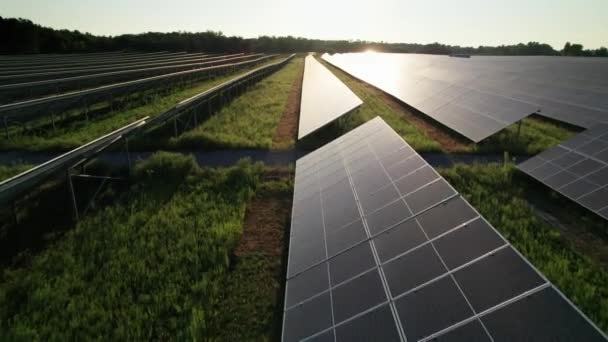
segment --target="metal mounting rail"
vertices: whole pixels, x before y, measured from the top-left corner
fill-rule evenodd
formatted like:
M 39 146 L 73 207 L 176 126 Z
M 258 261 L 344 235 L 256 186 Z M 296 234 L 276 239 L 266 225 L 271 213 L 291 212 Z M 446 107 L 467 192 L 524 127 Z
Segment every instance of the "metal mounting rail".
M 22 193 L 35 186 L 51 176 L 61 171 L 65 171 L 74 165 L 84 160 L 90 159 L 109 146 L 127 135 L 144 126 L 148 117 L 145 117 L 136 121 L 114 131 L 68 152 L 4 181 L 0 182 L 0 203 L 3 205 L 10 202 Z

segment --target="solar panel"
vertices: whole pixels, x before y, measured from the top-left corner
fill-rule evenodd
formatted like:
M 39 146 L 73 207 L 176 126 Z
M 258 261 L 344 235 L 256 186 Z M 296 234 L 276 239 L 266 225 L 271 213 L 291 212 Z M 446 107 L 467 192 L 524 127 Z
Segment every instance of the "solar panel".
M 544 152 L 518 165 L 517 168 L 567 197 L 608 220 L 608 124 L 599 124 Z
M 305 66 L 302 91 L 298 137 L 300 139 L 324 126 L 361 105 L 362 101 L 343 83 L 325 67 L 316 60 L 313 56 L 310 55 L 305 58 Z
M 603 341 L 606 337 L 526 260 L 433 169 L 379 117 L 297 160 L 284 309 L 282 341 L 423 341 L 432 339 L 445 340 L 532 340 L 540 335 L 546 340 L 558 340 L 564 336 L 584 336 L 586 341 Z M 524 309 L 533 313 L 517 314 Z
M 480 141 L 531 114 L 535 113 L 568 123 L 587 128 L 599 123 L 608 123 L 608 60 L 583 58 L 510 56 L 506 57 L 475 56 L 471 58 L 450 58 L 446 56 L 411 54 L 352 53 L 346 54 L 323 55 L 324 59 L 348 73 L 379 88 L 429 116 L 435 120 L 475 142 Z

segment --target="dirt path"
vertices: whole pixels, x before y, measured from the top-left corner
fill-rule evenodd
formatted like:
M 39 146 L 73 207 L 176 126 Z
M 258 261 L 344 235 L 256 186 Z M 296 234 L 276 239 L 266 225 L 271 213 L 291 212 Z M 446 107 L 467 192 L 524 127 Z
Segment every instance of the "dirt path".
M 253 252 L 259 252 L 267 256 L 280 257 L 283 252 L 283 240 L 285 231 L 285 227 L 289 224 L 291 209 L 291 193 L 287 193 L 283 191 L 268 189 L 261 189 L 255 196 L 248 205 L 246 210 L 244 228 L 241 239 L 234 252 L 237 257 L 250 254 Z M 271 181 L 292 177 L 290 170 L 275 170 L 265 173 L 262 181 Z
M 291 147 L 290 144 L 297 136 L 298 123 L 301 97 L 304 68 L 304 63 L 302 63 L 298 75 L 294 81 L 291 88 L 284 111 L 282 115 L 278 126 L 274 135 L 272 149 L 283 149 Z

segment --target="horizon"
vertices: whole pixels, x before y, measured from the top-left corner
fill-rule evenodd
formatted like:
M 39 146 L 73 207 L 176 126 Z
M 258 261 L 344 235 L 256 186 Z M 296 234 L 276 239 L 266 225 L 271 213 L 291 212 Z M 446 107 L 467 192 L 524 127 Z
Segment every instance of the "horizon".
M 305 7 L 274 0 L 267 0 L 254 4 L 241 0 L 231 0 L 214 6 L 213 12 L 204 12 L 204 3 L 191 0 L 178 0 L 168 4 L 159 0 L 122 2 L 118 0 L 92 1 L 58 0 L 51 6 L 36 6 L 37 1 L 6 0 L 0 7 L 0 17 L 28 19 L 39 25 L 56 29 L 76 30 L 99 36 L 113 36 L 151 32 L 191 32 L 218 31 L 228 36 L 251 38 L 262 36 L 289 36 L 313 39 L 425 44 L 438 43 L 447 45 L 468 47 L 510 45 L 532 42 L 545 43 L 560 51 L 566 42 L 582 44 L 587 50 L 608 46 L 608 22 L 603 17 L 608 11 L 608 1 L 599 0 L 565 1 L 554 4 L 548 0 L 540 0 L 532 4 L 522 0 L 500 1 L 489 6 L 483 0 L 466 0 L 457 4 L 449 1 L 437 0 L 426 2 L 416 1 L 405 4 L 395 0 L 384 1 L 384 7 L 361 1 L 341 5 L 342 2 L 326 4 L 318 0 L 310 0 Z M 478 20 L 474 25 L 461 25 L 471 18 Z M 95 13 L 103 20 L 92 20 L 87 13 Z M 526 8 L 526 13 L 518 13 L 518 8 Z M 349 5 L 348 15 L 342 10 Z

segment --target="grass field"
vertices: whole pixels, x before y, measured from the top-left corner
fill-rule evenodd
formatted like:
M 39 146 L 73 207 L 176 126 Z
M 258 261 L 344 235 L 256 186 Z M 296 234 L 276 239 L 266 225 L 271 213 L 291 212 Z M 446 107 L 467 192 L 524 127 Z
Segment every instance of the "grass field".
M 247 68 L 231 73 L 195 83 L 190 87 L 177 89 L 168 95 L 157 96 L 148 104 L 102 114 L 86 121 L 84 116 L 80 115 L 76 120 L 57 126 L 54 132 L 49 128 L 48 134 L 40 135 L 14 135 L 9 139 L 4 138 L 0 139 L 0 150 L 53 151 L 67 151 L 110 132 L 138 119 L 147 116 L 156 116 L 171 108 L 179 102 L 229 80 L 237 75 L 261 66 L 276 62 L 276 58 L 254 67 Z
M 512 165 L 503 166 L 495 164 L 485 166 L 477 165 L 470 166 L 462 165 L 438 170 L 446 179 L 525 256 L 595 322 L 605 331 L 608 331 L 608 268 L 602 267 L 599 262 L 585 255 L 585 248 L 577 248 L 568 237 L 561 234 L 558 228 L 551 225 L 537 215 L 528 199 L 527 193 L 529 185 Z M 584 213 L 573 203 L 565 203 L 556 209 L 580 221 L 601 230 L 606 228 L 606 223 L 602 220 L 592 217 L 590 213 Z
M 286 105 L 288 96 L 293 83 L 303 66 L 303 58 L 296 57 L 280 70 L 254 85 L 244 94 L 238 97 L 195 128 L 169 141 L 170 148 L 182 149 L 203 148 L 249 148 L 268 149 L 272 147 L 273 138 Z
M 188 339 L 207 340 L 212 330 L 210 325 L 218 314 L 216 305 L 225 284 L 231 253 L 241 236 L 246 205 L 260 182 L 261 166 L 244 162 L 227 169 L 200 169 L 191 157 L 160 153 L 136 167 L 133 187 L 111 205 L 87 217 L 48 248 L 32 259 L 28 268 L 4 269 L 0 281 L 0 340 L 147 340 Z

